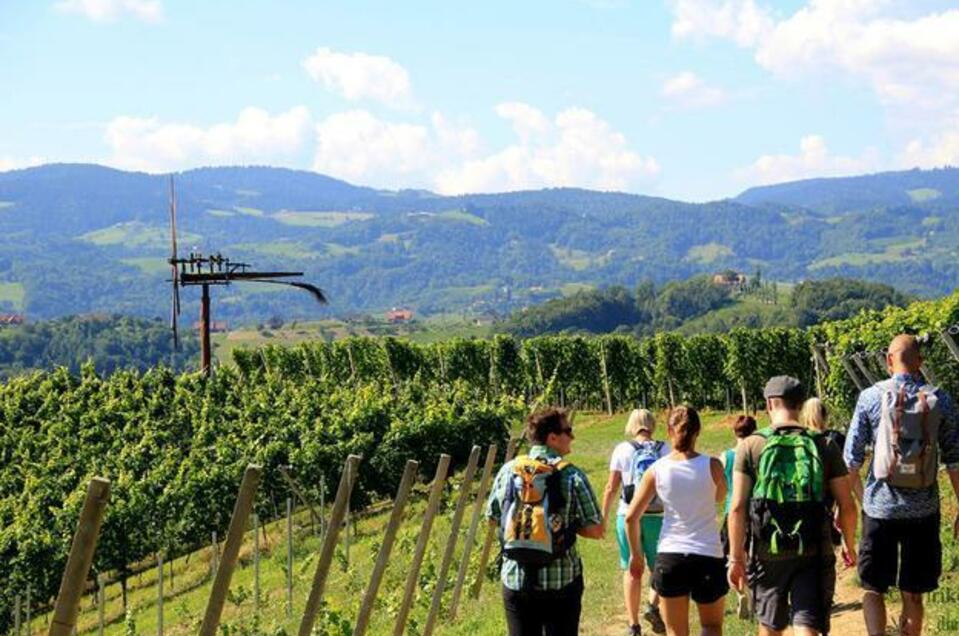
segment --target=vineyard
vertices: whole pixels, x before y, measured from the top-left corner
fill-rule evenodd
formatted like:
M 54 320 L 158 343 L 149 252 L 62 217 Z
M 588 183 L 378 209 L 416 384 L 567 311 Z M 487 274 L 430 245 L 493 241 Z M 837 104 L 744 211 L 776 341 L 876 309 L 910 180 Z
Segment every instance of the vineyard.
M 225 533 L 243 471 L 251 462 L 264 468 L 254 508 L 260 520 L 281 519 L 285 500 L 295 496 L 279 468 L 286 467 L 312 500 L 320 499 L 320 484 L 336 484 L 347 455 L 363 455 L 351 504 L 354 509 L 394 494 L 408 460 L 419 461 L 419 477 L 429 480 L 441 453 L 451 454 L 454 467 L 463 468 L 474 444 L 505 446 L 510 432 L 534 403 L 560 403 L 578 410 L 620 411 L 640 404 L 659 407 L 681 402 L 722 410 L 754 409 L 761 405 L 761 386 L 770 375 L 790 373 L 816 389 L 840 415 L 849 413 L 859 387 L 884 374 L 876 354 L 900 331 L 929 335 L 924 347 L 927 377 L 955 393 L 959 391 L 959 352 L 948 331 L 959 321 L 959 294 L 805 329 L 737 329 L 728 334 L 685 337 L 665 332 L 644 340 L 625 336 L 545 336 L 521 341 L 506 336 L 418 345 L 394 338 L 362 338 L 235 352 L 235 366 L 221 368 L 211 379 L 157 368 L 141 373 L 122 371 L 103 378 L 88 366 L 75 376 L 63 369 L 15 378 L 0 388 L 0 549 L 0 631 L 8 631 L 15 597 L 29 587 L 35 612 L 48 607 L 57 592 L 87 482 L 96 474 L 111 479 L 111 496 L 90 578 L 101 573 L 122 584 L 159 552 L 175 558 L 207 545 L 212 532 Z

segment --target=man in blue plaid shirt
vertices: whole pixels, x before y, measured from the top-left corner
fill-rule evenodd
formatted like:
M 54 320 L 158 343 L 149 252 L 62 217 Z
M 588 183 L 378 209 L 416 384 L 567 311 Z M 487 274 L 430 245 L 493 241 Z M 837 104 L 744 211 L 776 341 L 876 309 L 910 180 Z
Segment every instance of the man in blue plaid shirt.
M 583 590 L 582 562 L 574 544 L 547 564 L 531 570 L 504 555 L 501 573 L 505 613 L 510 636 L 574 636 L 578 634 Z M 600 506 L 586 475 L 574 466 L 565 463 L 559 471 L 559 486 L 565 505 L 561 513 L 570 535 L 596 539 L 603 538 L 604 530 Z M 556 462 L 570 453 L 574 434 L 567 412 L 557 408 L 548 408 L 533 414 L 527 419 L 526 436 L 531 445 L 528 457 Z M 498 473 L 487 502 L 486 515 L 492 525 L 500 526 L 515 459 L 503 466 Z
M 853 486 L 863 505 L 863 523 L 859 554 L 859 578 L 864 589 L 863 608 L 867 630 L 870 635 L 886 633 L 886 613 L 884 595 L 890 587 L 899 587 L 903 604 L 899 628 L 902 635 L 913 636 L 921 635 L 924 610 L 923 594 L 937 589 L 942 567 L 942 552 L 940 538 L 940 492 L 936 481 L 926 488 L 897 487 L 877 478 L 873 469 L 874 456 L 867 469 L 865 488 L 861 484 L 859 473 L 866 460 L 867 449 L 877 444 L 884 394 L 891 389 L 911 399 L 924 390 L 928 391 L 920 372 L 922 359 L 917 341 L 913 336 L 901 335 L 892 340 L 887 353 L 887 364 L 892 379 L 867 388 L 860 394 L 846 438 L 844 459 L 854 480 Z M 945 465 L 952 489 L 959 498 L 959 420 L 951 397 L 940 389 L 934 389 L 941 418 L 936 443 L 941 463 Z M 953 524 L 953 534 L 959 532 L 959 517 Z

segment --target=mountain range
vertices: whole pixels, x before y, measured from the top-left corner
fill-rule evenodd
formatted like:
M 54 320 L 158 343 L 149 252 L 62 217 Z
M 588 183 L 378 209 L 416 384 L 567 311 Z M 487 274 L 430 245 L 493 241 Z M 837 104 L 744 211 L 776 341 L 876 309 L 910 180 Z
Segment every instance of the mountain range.
M 214 290 L 214 318 L 236 322 L 261 321 L 275 315 L 293 320 L 408 306 L 421 314 L 461 311 L 502 312 L 589 286 L 635 285 L 647 279 L 656 283 L 729 268 L 783 281 L 844 276 L 878 280 L 919 295 L 943 294 L 959 284 L 959 169 L 915 170 L 843 178 L 815 179 L 749 189 L 734 198 L 699 204 L 646 196 L 566 188 L 494 194 L 443 196 L 420 190 L 389 191 L 357 186 L 315 173 L 266 167 L 203 168 L 175 174 L 180 251 L 218 252 L 261 269 L 298 270 L 329 294 L 331 305 L 321 309 L 304 293 L 275 286 L 237 284 Z M 169 313 L 169 177 L 83 164 L 52 164 L 0 174 L 0 310 L 25 312 L 31 320 L 93 311 L 162 317 Z M 188 290 L 182 295 L 187 316 L 197 310 L 197 295 Z

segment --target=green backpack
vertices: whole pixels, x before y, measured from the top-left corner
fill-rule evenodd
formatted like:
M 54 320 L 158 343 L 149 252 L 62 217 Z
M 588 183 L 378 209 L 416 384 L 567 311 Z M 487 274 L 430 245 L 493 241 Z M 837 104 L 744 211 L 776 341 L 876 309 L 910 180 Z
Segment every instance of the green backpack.
M 816 440 L 820 435 L 800 426 L 774 428 L 769 427 L 756 432 L 767 441 L 759 456 L 750 504 L 750 512 L 752 532 L 758 544 L 768 555 L 785 557 L 812 554 L 818 549 L 822 539 L 825 516 L 825 483 L 823 463 Z

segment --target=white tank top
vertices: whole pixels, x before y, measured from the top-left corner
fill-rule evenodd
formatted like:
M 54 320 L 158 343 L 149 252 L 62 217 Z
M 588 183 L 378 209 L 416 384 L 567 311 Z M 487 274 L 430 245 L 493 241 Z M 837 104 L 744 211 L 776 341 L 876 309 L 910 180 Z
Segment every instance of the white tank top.
M 657 492 L 664 505 L 664 518 L 658 546 L 658 553 L 693 554 L 718 558 L 724 557 L 718 528 L 715 497 L 716 487 L 711 474 L 709 456 L 702 454 L 690 460 L 674 460 L 666 456 L 653 464 Z

